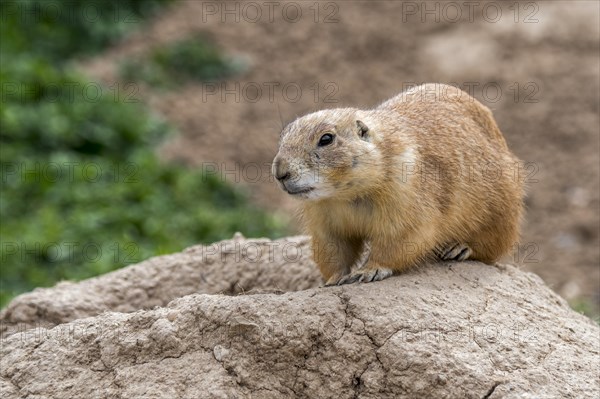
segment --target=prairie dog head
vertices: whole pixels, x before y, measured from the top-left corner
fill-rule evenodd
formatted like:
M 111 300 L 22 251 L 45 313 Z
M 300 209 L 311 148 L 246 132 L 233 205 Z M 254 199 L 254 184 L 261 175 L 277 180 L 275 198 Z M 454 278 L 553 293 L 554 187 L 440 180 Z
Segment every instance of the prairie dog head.
M 331 109 L 317 112 L 298 118 L 282 130 L 278 152 L 272 164 L 272 173 L 278 181 L 281 188 L 289 194 L 302 199 L 318 200 L 334 197 L 338 199 L 352 199 L 364 192 L 367 188 L 375 183 L 381 173 L 379 168 L 382 156 L 376 144 L 378 139 L 376 131 L 370 125 L 366 113 L 355 109 Z

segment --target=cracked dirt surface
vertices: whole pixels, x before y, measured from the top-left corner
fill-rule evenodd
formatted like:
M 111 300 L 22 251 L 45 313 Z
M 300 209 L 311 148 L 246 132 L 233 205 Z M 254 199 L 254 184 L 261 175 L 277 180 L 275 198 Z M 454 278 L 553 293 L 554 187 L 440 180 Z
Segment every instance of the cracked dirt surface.
M 599 328 L 593 321 L 573 311 L 535 275 L 508 265 L 489 266 L 474 262 L 432 264 L 377 283 L 324 288 L 310 258 L 308 238 L 299 236 L 276 241 L 246 240 L 239 236 L 212 246 L 195 246 L 181 253 L 156 258 L 97 278 L 37 291 L 17 297 L 1 315 L 5 336 L 2 341 L 0 387 L 3 398 L 277 398 L 288 397 L 393 398 L 397 397 L 476 398 L 597 398 L 600 388 L 597 371 L 600 367 Z M 39 321 L 51 328 L 40 328 Z

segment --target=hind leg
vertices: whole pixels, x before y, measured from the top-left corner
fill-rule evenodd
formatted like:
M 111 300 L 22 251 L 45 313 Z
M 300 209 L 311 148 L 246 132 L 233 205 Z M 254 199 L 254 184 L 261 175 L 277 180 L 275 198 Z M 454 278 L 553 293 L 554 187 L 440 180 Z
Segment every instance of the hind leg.
M 518 226 L 515 221 L 507 220 L 501 222 L 497 222 L 482 230 L 473 235 L 472 242 L 469 242 L 472 253 L 468 259 L 480 261 L 488 264 L 492 264 L 500 259 L 501 257 L 510 253 L 518 241 Z
M 473 253 L 472 249 L 466 244 L 455 243 L 446 247 L 439 252 L 440 259 L 447 261 L 449 260 L 462 261 L 469 259 Z

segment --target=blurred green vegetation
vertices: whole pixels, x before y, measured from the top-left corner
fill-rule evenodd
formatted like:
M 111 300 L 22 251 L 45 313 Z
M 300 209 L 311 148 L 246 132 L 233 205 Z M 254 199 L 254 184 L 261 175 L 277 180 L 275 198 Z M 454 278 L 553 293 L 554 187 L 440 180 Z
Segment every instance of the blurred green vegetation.
M 580 298 L 568 302 L 572 309 L 578 312 L 587 316 L 593 320 L 600 325 L 600 311 L 594 301 L 588 298 Z
M 180 85 L 190 80 L 203 81 L 212 81 L 222 79 L 243 71 L 245 67 L 238 61 L 225 59 L 214 46 L 209 43 L 202 35 L 197 34 L 166 46 L 157 47 L 142 59 L 128 60 L 121 65 L 121 75 L 123 80 L 129 82 L 145 82 L 156 88 L 172 88 Z
M 99 51 L 129 32 L 139 27 L 144 19 L 154 15 L 174 0 L 7 0 L 0 3 L 2 50 L 8 54 L 26 53 L 40 55 L 53 62 L 61 62 L 76 55 L 89 54 Z
M 69 66 L 69 61 L 74 57 L 100 50 L 128 31 L 137 27 L 143 18 L 160 9 L 162 1 L 42 1 L 2 2 L 0 77 L 2 96 L 0 115 L 0 153 L 1 165 L 0 216 L 0 306 L 4 306 L 13 296 L 38 286 L 49 286 L 62 279 L 80 279 L 103 273 L 152 256 L 177 251 L 196 242 L 209 242 L 229 237 L 237 230 L 249 236 L 282 236 L 285 232 L 281 222 L 249 205 L 244 195 L 218 179 L 176 164 L 164 164 L 154 155 L 153 148 L 172 129 L 139 103 L 132 102 L 128 86 L 103 86 L 84 77 Z M 59 16 L 45 16 L 43 10 L 49 3 L 57 6 Z M 91 22 L 85 13 L 92 9 L 101 9 L 97 22 Z

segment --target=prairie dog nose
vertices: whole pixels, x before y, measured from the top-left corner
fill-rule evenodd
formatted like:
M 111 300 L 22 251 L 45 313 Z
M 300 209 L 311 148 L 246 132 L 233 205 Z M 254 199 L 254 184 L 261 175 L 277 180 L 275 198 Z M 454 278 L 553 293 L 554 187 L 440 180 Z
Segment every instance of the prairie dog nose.
M 290 175 L 289 172 L 287 172 L 283 175 L 278 175 L 276 176 L 277 180 L 281 181 L 282 182 L 288 179 Z
M 273 175 L 275 176 L 278 181 L 282 182 L 289 178 L 291 176 L 290 175 L 287 162 L 286 162 L 281 159 L 276 157 L 273 164 Z

